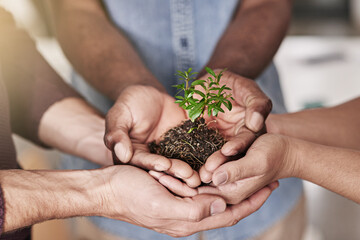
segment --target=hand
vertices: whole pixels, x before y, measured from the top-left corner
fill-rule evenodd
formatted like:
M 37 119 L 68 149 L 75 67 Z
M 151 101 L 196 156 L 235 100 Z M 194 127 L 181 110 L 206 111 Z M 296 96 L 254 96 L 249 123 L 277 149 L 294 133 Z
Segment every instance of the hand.
M 251 146 L 244 157 L 238 160 L 225 163 L 215 170 L 212 177 L 212 181 L 216 188 L 206 187 L 198 192 L 211 194 L 219 191 L 223 193 L 220 196 L 224 197 L 227 202 L 238 202 L 237 198 L 240 197 L 240 201 L 244 196 L 248 196 L 265 186 L 274 182 L 282 178 L 291 177 L 296 166 L 294 164 L 290 155 L 291 154 L 289 142 L 287 138 L 279 135 L 266 134 L 259 137 Z
M 172 194 L 162 185 L 143 170 L 129 166 L 113 166 L 101 170 L 106 186 L 101 196 L 102 202 L 101 206 L 106 207 L 106 214 L 102 213 L 100 215 L 124 221 L 176 237 L 181 237 L 190 235 L 196 232 L 234 225 L 241 219 L 249 215 L 260 208 L 270 194 L 273 189 L 269 187 L 263 189 L 240 204 L 227 207 L 225 201 L 219 196 L 203 194 L 183 198 L 177 197 Z
M 91 161 L 104 166 L 111 165 L 112 161 L 111 152 L 107 149 L 103 143 L 103 139 L 105 124 L 104 118 L 93 108 L 82 99 L 78 98 L 68 98 L 55 103 L 47 110 L 40 121 L 39 130 L 39 138 L 46 144 L 65 152 Z
M 186 119 L 186 112 L 176 104 L 174 99 L 167 94 L 149 86 L 132 86 L 125 89 L 108 113 L 106 117 L 106 126 L 105 143 L 108 148 L 114 152 L 115 156 L 114 162 L 123 163 L 128 163 L 149 170 L 165 171 L 170 174 L 183 179 L 189 186 L 196 187 L 201 183 L 198 173 L 191 168 L 188 164 L 180 160 L 174 159 L 169 159 L 165 157 L 150 153 L 146 144 L 158 138 L 170 128 L 179 124 Z
M 253 80 L 242 77 L 229 71 L 225 71 L 221 79 L 221 83 L 226 85 L 232 89 L 231 93 L 234 99 L 232 111 L 225 110 L 225 113 L 220 113 L 216 118 L 212 117 L 207 117 L 208 122 L 214 120 L 215 127 L 223 134 L 228 141 L 222 148 L 222 149 L 209 157 L 205 164 L 200 170 L 200 177 L 203 182 L 211 182 L 212 173 L 222 164 L 232 158 L 232 157 L 244 152 L 256 138 L 256 134 L 258 134 L 265 129 L 264 121 L 272 109 L 272 105 L 271 101 L 261 90 Z M 210 75 L 206 75 L 199 79 L 205 79 Z M 217 72 L 221 70 L 216 70 Z

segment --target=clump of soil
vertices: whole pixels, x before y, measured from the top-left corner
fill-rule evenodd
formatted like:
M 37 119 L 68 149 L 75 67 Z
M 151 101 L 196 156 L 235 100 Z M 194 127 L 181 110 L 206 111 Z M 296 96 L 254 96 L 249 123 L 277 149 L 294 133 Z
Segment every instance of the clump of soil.
M 203 117 L 192 122 L 191 120 L 186 120 L 180 125 L 169 130 L 162 136 L 162 140 L 157 144 L 155 140 L 148 145 L 151 153 L 155 153 L 169 158 L 173 158 L 182 160 L 189 164 L 194 170 L 198 171 L 210 155 L 221 148 L 225 144 L 225 140 L 217 130 L 208 127 Z M 190 129 L 194 129 L 189 133 L 188 133 Z

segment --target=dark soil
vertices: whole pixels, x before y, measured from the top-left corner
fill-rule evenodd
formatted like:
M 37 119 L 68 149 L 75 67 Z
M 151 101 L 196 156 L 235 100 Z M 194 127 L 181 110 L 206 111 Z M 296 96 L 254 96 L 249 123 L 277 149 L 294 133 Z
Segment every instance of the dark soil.
M 161 141 L 158 144 L 154 141 L 148 145 L 151 152 L 164 156 L 168 158 L 173 158 L 182 160 L 189 164 L 194 170 L 198 171 L 210 155 L 221 148 L 224 144 L 225 140 L 217 130 L 208 127 L 203 118 L 194 121 L 188 120 L 184 121 L 182 124 L 167 131 L 162 137 Z M 191 128 L 195 128 L 192 132 L 188 133 Z

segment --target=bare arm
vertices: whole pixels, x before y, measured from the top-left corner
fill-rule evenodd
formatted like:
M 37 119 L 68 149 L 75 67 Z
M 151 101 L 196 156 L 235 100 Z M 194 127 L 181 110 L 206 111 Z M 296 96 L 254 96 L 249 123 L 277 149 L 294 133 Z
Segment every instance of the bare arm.
M 274 115 L 270 115 L 267 121 L 268 131 L 271 133 L 276 133 L 298 138 L 313 142 L 331 146 L 350 148 L 360 150 L 360 97 L 355 99 L 334 107 L 318 109 L 307 110 L 289 114 Z
M 310 181 L 316 184 L 350 199 L 360 204 L 360 190 L 358 186 L 360 179 L 360 151 L 326 146 L 297 139 L 281 135 L 265 134 L 258 138 L 249 149 L 244 158 L 226 163 L 218 168 L 214 173 L 212 181 L 221 189 L 226 189 L 226 186 L 231 186 L 231 183 L 246 184 L 246 185 L 239 194 L 247 195 L 253 192 L 257 189 L 279 179 L 291 177 L 295 177 Z
M 128 222 L 176 237 L 187 236 L 199 231 L 228 226 L 232 225 L 260 208 L 274 188 L 266 187 L 253 196 L 236 205 L 226 207 L 225 201 L 218 196 L 202 194 L 190 197 L 181 198 L 172 194 L 146 172 L 140 169 L 125 165 L 121 166 L 111 166 L 103 169 L 70 171 L 41 171 L 7 170 L 0 171 L 0 181 L 5 204 L 4 233 L 9 231 L 50 219 L 92 215 L 106 217 Z
M 350 199 L 360 204 L 360 190 L 358 184 L 360 180 L 360 152 L 352 150 L 326 146 L 307 142 L 296 139 L 292 139 L 290 140 L 292 152 L 289 160 L 293 162 L 295 167 L 294 169 L 293 176 L 312 182 Z
M 253 79 L 259 76 L 272 59 L 278 48 L 286 33 L 291 16 L 291 0 L 244 0 L 241 4 L 231 23 L 217 45 L 216 49 L 207 66 L 214 68 L 227 68 L 228 70 L 241 76 Z
M 146 68 L 128 40 L 111 24 L 104 12 L 99 1 L 95 0 L 80 1 L 64 0 L 53 0 L 52 3 L 55 20 L 56 32 L 60 43 L 66 55 L 79 73 L 93 86 L 112 99 L 116 100 L 122 90 L 127 86 L 138 84 L 153 86 L 163 91 L 163 87 L 147 68 Z
M 58 172 L 40 171 L 8 170 L 2 170 L 0 173 L 0 179 L 5 205 L 5 211 L 4 232 L 6 232 L 47 220 L 57 218 L 64 218 L 82 215 L 86 216 L 91 215 L 96 215 L 97 203 L 96 192 L 99 190 L 90 183 L 94 183 L 90 173 L 85 171 Z
M 103 138 L 105 125 L 105 120 L 97 111 L 81 98 L 66 98 L 48 107 L 41 119 L 38 132 L 40 140 L 44 143 L 61 151 L 87 159 L 103 166 L 108 165 L 112 165 L 112 160 L 111 153 L 106 147 L 103 142 Z

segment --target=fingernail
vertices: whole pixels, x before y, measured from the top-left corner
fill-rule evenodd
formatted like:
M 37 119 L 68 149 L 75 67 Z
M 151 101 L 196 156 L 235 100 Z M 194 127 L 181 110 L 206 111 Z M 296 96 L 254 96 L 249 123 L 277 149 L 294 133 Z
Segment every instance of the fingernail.
M 210 208 L 210 212 L 212 216 L 213 215 L 221 213 L 225 211 L 226 207 L 226 203 L 221 199 L 218 199 L 212 203 Z
M 218 172 L 214 175 L 213 179 L 213 183 L 217 186 L 221 185 L 226 183 L 228 179 L 228 175 L 227 172 L 221 171 L 219 172 Z
M 164 171 L 168 169 L 168 167 L 166 167 L 160 164 L 156 164 L 154 167 L 155 170 L 158 171 Z
M 221 149 L 221 153 L 225 156 L 232 156 L 236 154 L 236 152 L 231 148 L 226 146 Z
M 250 125 L 251 130 L 256 131 L 256 132 L 260 130 L 263 124 L 264 120 L 263 116 L 259 113 L 258 112 L 254 112 L 251 117 L 249 125 Z
M 117 157 L 118 157 L 121 162 L 128 162 L 128 156 L 129 152 L 128 149 L 123 146 L 123 144 L 119 143 L 117 143 L 114 148 L 115 153 Z

